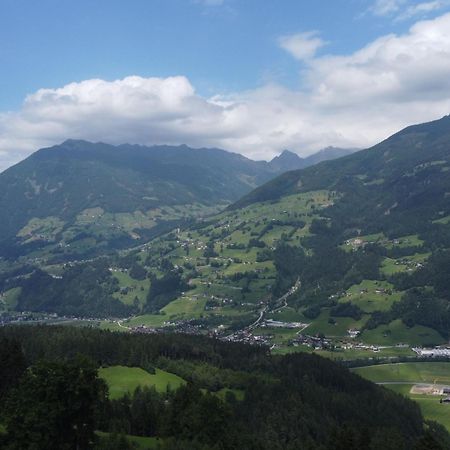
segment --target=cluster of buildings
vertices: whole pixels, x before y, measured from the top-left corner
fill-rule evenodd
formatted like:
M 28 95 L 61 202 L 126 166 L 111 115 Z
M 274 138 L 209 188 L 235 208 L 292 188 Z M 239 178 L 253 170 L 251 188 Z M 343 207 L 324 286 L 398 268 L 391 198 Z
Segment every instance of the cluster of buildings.
M 252 334 L 249 330 L 240 330 L 230 335 L 219 338 L 222 340 L 230 342 L 239 342 L 248 344 L 253 345 L 270 346 L 270 337 L 262 335 L 260 336 Z
M 144 325 L 144 324 L 127 328 L 133 333 L 152 334 L 168 333 L 167 332 L 187 334 L 196 335 L 201 334 L 205 334 L 205 326 L 197 323 L 195 319 L 189 320 L 184 320 L 165 322 L 163 327 L 153 327 Z
M 439 347 L 429 348 L 416 347 L 411 349 L 419 356 L 422 357 L 438 358 L 440 357 L 445 358 L 449 358 L 450 356 L 450 348 L 446 347 Z
M 272 328 L 277 328 L 298 329 L 296 328 L 301 329 L 305 328 L 308 324 L 306 324 L 299 322 L 286 322 L 278 321 L 271 319 L 265 319 L 261 325 L 261 327 Z
M 318 336 L 314 336 L 303 334 L 299 334 L 290 341 L 290 345 L 295 346 L 303 345 L 312 348 L 316 350 L 326 350 L 332 348 L 333 345 L 331 340 L 324 337 Z

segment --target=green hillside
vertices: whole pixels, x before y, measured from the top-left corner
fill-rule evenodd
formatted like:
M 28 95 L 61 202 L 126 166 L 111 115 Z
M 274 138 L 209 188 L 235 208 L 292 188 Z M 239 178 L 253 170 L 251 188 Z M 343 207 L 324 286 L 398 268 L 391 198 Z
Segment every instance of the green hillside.
M 287 163 L 291 167 L 301 167 L 304 161 L 292 152 L 287 160 L 282 154 L 276 162 L 252 161 L 240 155 L 217 149 L 193 149 L 186 146 L 161 146 L 147 147 L 127 145 L 115 146 L 99 143 L 69 140 L 60 145 L 38 151 L 22 162 L 0 174 L 0 251 L 3 256 L 40 255 L 36 250 L 43 249 L 55 259 L 65 259 L 101 253 L 111 249 L 136 245 L 180 223 L 186 223 L 194 218 L 216 212 L 262 183 L 283 172 Z
M 108 386 L 109 390 L 109 398 L 114 399 L 122 397 L 127 393 L 131 395 L 138 386 L 143 387 L 154 387 L 159 392 L 164 392 L 168 389 L 176 389 L 186 383 L 183 379 L 174 374 L 158 369 L 152 374 L 138 367 L 112 366 L 113 367 L 99 368 L 99 374 L 100 378 L 104 379 Z
M 86 261 L 72 266 L 48 261 L 38 264 L 41 270 L 15 268 L 2 275 L 3 305 L 10 309 L 104 318 L 121 317 L 119 322 L 103 321 L 102 327 L 131 331 L 143 328 L 161 328 L 198 333 L 214 332 L 223 338 L 263 343 L 280 352 L 317 351 L 338 359 L 383 356 L 414 356 L 410 347 L 443 345 L 450 336 L 449 280 L 450 254 L 450 116 L 438 121 L 407 128 L 372 148 L 302 170 L 289 172 L 259 188 L 225 211 L 195 224 L 181 226 L 134 250 L 121 252 L 102 260 Z
M 133 335 L 82 328 L 30 326 L 0 327 L 0 368 L 6 376 L 3 381 L 0 402 L 4 427 L 0 443 L 23 449 L 31 443 L 46 443 L 46 448 L 74 448 L 76 443 L 85 442 L 95 433 L 106 440 L 124 441 L 121 433 L 136 443 L 136 435 L 142 445 L 172 444 L 169 448 L 210 449 L 303 449 L 306 443 L 310 449 L 364 448 L 387 450 L 430 447 L 415 447 L 432 436 L 434 449 L 448 448 L 450 435 L 436 424 L 428 424 L 414 402 L 363 379 L 341 366 L 318 356 L 305 354 L 274 356 L 259 347 L 223 342 L 205 337 L 165 333 L 161 335 Z M 170 390 L 155 390 L 144 386 L 130 394 L 115 398 L 107 397 L 102 378 L 112 387 L 135 381 L 144 383 L 149 374 L 141 369 L 161 365 L 185 379 L 187 383 Z M 99 371 L 100 360 L 111 367 Z M 129 449 L 125 442 L 112 448 Z M 156 377 L 166 378 L 168 373 L 156 372 Z M 357 442 L 353 447 L 348 447 L 348 442 Z M 128 361 L 133 367 L 123 367 Z
M 383 364 L 352 369 L 353 372 L 365 378 L 383 385 L 388 389 L 401 394 L 413 400 L 418 403 L 425 418 L 440 423 L 450 430 L 450 409 L 448 404 L 439 401 L 447 395 L 420 393 L 420 390 L 416 391 L 412 388 L 418 384 L 433 386 L 446 385 L 450 384 L 450 363 L 446 362 L 421 362 L 419 363 Z

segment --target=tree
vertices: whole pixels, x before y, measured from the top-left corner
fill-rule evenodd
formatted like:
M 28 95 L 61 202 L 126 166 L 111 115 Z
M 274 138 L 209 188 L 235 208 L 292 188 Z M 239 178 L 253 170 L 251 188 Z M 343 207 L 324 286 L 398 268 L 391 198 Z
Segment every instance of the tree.
M 16 384 L 22 375 L 26 368 L 25 358 L 19 343 L 13 340 L 4 338 L 0 340 L 0 402 L 4 396 L 5 396 L 9 389 Z
M 95 439 L 94 431 L 97 411 L 106 398 L 107 389 L 105 384 L 97 375 L 97 369 L 86 359 L 79 358 L 73 362 L 68 363 L 40 362 L 27 370 L 19 385 L 11 391 L 5 406 L 5 412 L 4 416 L 9 442 L 6 448 L 13 450 L 22 450 L 26 449 L 35 450 L 41 449 L 52 450 L 85 450 L 93 447 Z

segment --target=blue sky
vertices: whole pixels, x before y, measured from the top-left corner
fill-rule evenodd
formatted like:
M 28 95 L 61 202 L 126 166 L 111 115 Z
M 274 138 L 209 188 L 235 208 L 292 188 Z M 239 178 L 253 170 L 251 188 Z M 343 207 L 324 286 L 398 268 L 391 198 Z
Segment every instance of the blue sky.
M 91 78 L 116 79 L 132 74 L 163 77 L 182 74 L 188 77 L 203 96 L 220 91 L 231 91 L 254 88 L 270 79 L 294 86 L 298 81 L 298 64 L 277 45 L 278 36 L 316 29 L 328 43 L 326 51 L 340 54 L 350 53 L 383 33 L 406 30 L 409 21 L 393 22 L 388 18 L 367 13 L 372 2 L 363 0 L 231 0 L 220 2 L 181 0 L 69 0 L 0 0 L 0 17 L 1 67 L 9 69 L 0 71 L 0 109 L 18 108 L 26 95 L 42 87 L 57 87 L 72 82 Z
M 268 158 L 287 146 L 301 154 L 308 154 L 325 145 L 370 145 L 399 127 L 414 121 L 430 119 L 448 110 L 447 83 L 443 80 L 450 72 L 449 47 L 446 28 L 450 2 L 446 0 L 418 1 L 402 0 L 102 0 L 0 0 L 0 171 L 37 148 L 72 137 L 121 143 L 126 140 L 144 144 L 185 142 L 197 146 L 220 146 L 257 158 Z M 373 97 L 360 98 L 344 84 L 354 75 L 356 90 L 373 90 Z M 389 101 L 374 100 L 381 92 L 404 103 L 404 109 L 393 108 Z M 365 121 L 368 131 L 351 129 L 356 119 Z M 360 115 L 365 101 L 370 103 L 371 114 Z M 334 71 L 344 74 L 340 80 L 329 78 Z M 416 45 L 423 46 L 422 56 L 413 52 Z M 404 56 L 408 70 L 397 64 Z M 103 81 L 100 87 L 89 83 L 93 79 Z M 421 59 L 427 67 L 418 75 Z M 156 96 L 159 100 L 150 104 L 148 96 Z M 430 38 L 436 28 L 439 39 Z M 410 81 L 417 76 L 423 81 L 419 83 Z M 378 72 L 375 78 L 368 80 L 372 72 Z M 308 133 L 319 122 L 324 124 Z M 402 87 L 411 83 L 409 92 Z M 115 115 L 104 113 L 115 109 Z M 379 50 L 369 49 L 374 44 Z

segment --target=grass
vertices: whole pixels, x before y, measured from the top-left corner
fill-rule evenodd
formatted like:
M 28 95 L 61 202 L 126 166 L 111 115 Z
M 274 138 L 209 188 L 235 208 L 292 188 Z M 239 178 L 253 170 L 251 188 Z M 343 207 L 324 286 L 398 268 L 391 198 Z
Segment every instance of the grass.
M 259 328 L 254 331 L 254 335 L 265 336 L 272 336 L 271 342 L 278 345 L 287 345 L 288 341 L 294 338 L 298 334 L 299 329 L 277 328 Z
M 396 259 L 388 258 L 384 258 L 381 265 L 380 270 L 384 275 L 389 276 L 393 275 L 397 273 L 407 272 L 411 272 L 415 270 L 419 267 L 418 264 L 423 264 L 427 260 L 431 253 L 418 253 L 411 255 Z
M 144 315 L 136 316 L 123 322 L 123 325 L 127 327 L 145 326 L 150 327 L 159 327 L 163 326 L 168 319 L 167 315 L 157 314 L 146 314 Z
M 113 366 L 99 369 L 99 375 L 107 384 L 109 388 L 109 394 L 111 399 L 116 399 L 121 397 L 128 393 L 132 393 L 139 386 L 144 386 L 153 387 L 159 392 L 165 392 L 167 388 L 176 389 L 186 382 L 183 379 L 174 374 L 158 369 L 155 370 L 155 374 L 151 374 L 143 369 L 137 367 Z
M 26 239 L 26 242 L 30 242 L 36 239 L 54 240 L 57 234 L 62 231 L 65 223 L 57 217 L 49 216 L 45 218 L 32 218 L 25 227 L 22 228 L 17 234 L 17 236 Z
M 378 353 L 368 349 L 361 349 L 357 348 L 349 349 L 336 348 L 334 351 L 326 350 L 315 350 L 310 347 L 304 345 L 295 346 L 277 348 L 271 351 L 275 354 L 285 354 L 301 352 L 314 353 L 323 357 L 339 361 L 345 361 L 372 358 L 383 358 L 412 356 L 415 354 L 408 348 L 401 348 L 397 347 L 387 348 L 382 348 Z
M 226 211 L 218 215 L 216 226 L 208 225 L 191 231 L 185 230 L 178 233 L 175 246 L 167 251 L 167 243 L 164 236 L 152 241 L 152 250 L 156 253 L 163 250 L 166 256 L 173 264 L 182 265 L 188 262 L 200 275 L 190 281 L 197 286 L 161 309 L 162 315 L 147 315 L 134 318 L 123 324 L 127 326 L 145 325 L 150 326 L 163 326 L 166 321 L 205 317 L 218 313 L 229 316 L 231 311 L 229 307 L 207 311 L 203 310 L 207 300 L 213 296 L 231 301 L 239 315 L 243 303 L 255 304 L 267 297 L 276 275 L 275 267 L 272 261 L 256 262 L 260 248 L 246 248 L 250 239 L 263 239 L 271 245 L 283 235 L 297 233 L 293 240 L 298 243 L 297 236 L 307 236 L 310 224 L 315 217 L 319 217 L 322 209 L 332 204 L 334 195 L 327 191 L 316 191 L 288 196 L 275 203 L 269 202 L 249 206 L 237 212 Z M 137 291 L 140 304 L 145 300 L 139 296 L 142 285 L 129 278 L 127 274 L 116 274 L 121 286 L 131 288 L 130 293 L 114 295 L 129 304 L 133 302 Z M 203 254 L 206 245 L 211 239 L 215 239 L 215 251 L 219 254 L 207 261 Z M 238 272 L 257 274 L 257 278 L 230 279 Z M 303 221 L 305 225 L 300 231 L 295 224 L 299 221 Z M 244 246 L 242 249 L 228 248 L 231 244 Z M 246 293 L 241 290 L 248 285 L 250 291 Z M 221 263 L 220 267 L 212 267 L 211 263 Z M 102 324 L 102 327 L 111 327 L 111 324 Z M 246 313 L 251 305 L 244 308 Z
M 304 323 L 310 321 L 304 317 L 301 313 L 290 307 L 286 307 L 276 312 L 267 315 L 267 318 L 276 320 L 280 321 L 291 322 L 301 322 Z
M 418 325 L 409 328 L 399 319 L 386 325 L 382 325 L 372 330 L 365 330 L 361 336 L 361 340 L 367 344 L 382 345 L 393 345 L 401 343 L 406 343 L 412 345 L 432 346 L 444 343 L 445 341 L 439 333 L 433 329 Z
M 329 323 L 330 316 L 330 312 L 328 309 L 324 309 L 316 319 L 314 319 L 304 332 L 306 334 L 313 335 L 321 333 L 328 337 L 343 337 L 348 336 L 347 329 L 361 329 L 367 320 L 366 316 L 359 320 L 354 320 L 353 318 L 345 317 L 334 317 L 335 324 Z
M 435 381 L 439 384 L 450 384 L 450 362 L 416 362 L 412 363 L 383 364 L 352 369 L 352 371 L 374 382 L 382 383 L 383 382 L 408 382 L 417 383 L 415 382 L 432 383 Z
M 434 220 L 433 223 L 442 224 L 444 224 L 445 225 L 450 223 L 450 215 L 446 215 L 448 216 L 443 217 L 440 219 Z
M 391 248 L 396 247 L 400 248 L 411 247 L 419 247 L 423 245 L 424 241 L 419 238 L 417 234 L 413 234 L 415 235 L 410 235 L 398 237 L 398 238 L 393 240 L 386 244 L 385 245 L 386 248 Z
M 21 291 L 21 287 L 16 287 L 18 288 L 13 288 L 5 292 L 3 296 L 1 297 L 0 298 L 0 305 L 3 303 L 5 309 L 8 310 L 14 310 L 17 305 L 19 296 L 20 296 Z
M 450 431 L 450 405 L 439 403 L 439 396 L 435 396 L 422 394 L 412 394 L 410 391 L 415 382 L 429 383 L 446 384 L 450 384 L 450 363 L 444 362 L 421 362 L 417 363 L 408 363 L 386 364 L 352 369 L 352 371 L 372 381 L 380 383 L 387 382 L 404 382 L 404 384 L 386 384 L 385 387 L 410 398 L 418 403 L 423 415 L 426 419 L 433 420 L 442 424 Z
M 188 317 L 191 318 L 198 318 L 204 313 L 204 309 L 206 301 L 205 299 L 194 299 L 191 297 L 182 297 L 171 302 L 162 309 L 166 315 L 167 319 L 176 319 Z
M 394 302 L 400 300 L 401 293 L 393 290 L 393 285 L 385 281 L 363 280 L 360 284 L 354 285 L 347 290 L 347 295 L 339 300 L 342 302 L 350 301 L 362 309 L 361 310 L 367 313 L 370 313 L 374 311 L 385 311 L 389 310 Z
M 123 332 L 127 331 L 127 329 L 118 325 L 118 323 L 114 321 L 115 322 L 108 320 L 103 320 L 105 321 L 101 321 L 99 327 L 103 330 L 107 330 L 116 332 L 117 331 Z
M 133 305 L 135 298 L 137 298 L 140 305 L 142 306 L 145 304 L 148 291 L 150 286 L 150 282 L 147 278 L 143 280 L 136 280 L 131 277 L 126 273 L 118 271 L 113 272 L 113 276 L 119 281 L 119 286 L 127 288 L 126 292 L 115 292 L 113 296 L 128 305 Z

